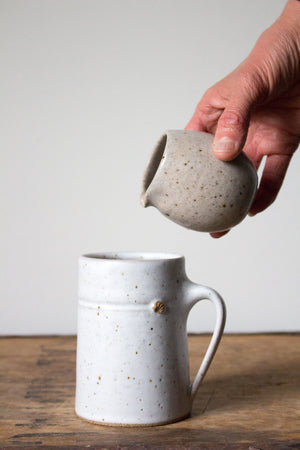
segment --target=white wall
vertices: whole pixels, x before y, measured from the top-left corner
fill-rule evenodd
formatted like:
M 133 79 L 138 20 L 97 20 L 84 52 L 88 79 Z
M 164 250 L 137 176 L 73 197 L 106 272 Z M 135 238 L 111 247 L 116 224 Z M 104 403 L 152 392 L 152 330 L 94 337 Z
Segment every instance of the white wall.
M 278 16 L 284 5 L 284 0 L 226 0 L 25 0 L 0 0 L 1 68 L 0 72 L 1 144 L 0 191 L 1 197 L 0 270 L 0 334 L 76 333 L 77 256 L 86 252 L 108 250 L 151 250 L 178 252 L 186 256 L 188 274 L 193 281 L 212 286 L 223 295 L 228 308 L 227 332 L 299 330 L 299 186 L 300 154 L 295 154 L 286 181 L 275 204 L 259 216 L 247 219 L 221 240 L 213 240 L 209 235 L 186 230 L 169 221 L 153 208 L 144 210 L 138 203 L 142 174 L 154 143 L 163 131 L 185 126 L 201 96 L 210 85 L 228 73 L 247 55 L 260 33 Z M 210 306 L 202 304 L 195 307 L 189 320 L 190 331 L 206 331 L 212 326 L 214 314 Z

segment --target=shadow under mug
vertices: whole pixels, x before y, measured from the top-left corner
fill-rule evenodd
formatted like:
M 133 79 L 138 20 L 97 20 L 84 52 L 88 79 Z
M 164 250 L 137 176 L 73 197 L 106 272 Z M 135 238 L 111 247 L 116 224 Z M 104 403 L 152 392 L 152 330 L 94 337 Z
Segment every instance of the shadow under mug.
M 79 287 L 76 386 L 76 400 L 75 409 L 78 416 L 96 423 L 127 426 L 156 425 L 174 422 L 188 417 L 191 412 L 193 400 L 215 354 L 224 329 L 226 314 L 225 305 L 220 295 L 212 289 L 192 282 L 186 277 L 184 257 L 176 254 L 154 253 L 111 253 L 87 254 L 79 258 Z M 194 381 L 190 383 L 187 335 L 186 326 L 188 314 L 195 303 L 204 299 L 210 300 L 216 308 L 216 324 L 209 346 Z

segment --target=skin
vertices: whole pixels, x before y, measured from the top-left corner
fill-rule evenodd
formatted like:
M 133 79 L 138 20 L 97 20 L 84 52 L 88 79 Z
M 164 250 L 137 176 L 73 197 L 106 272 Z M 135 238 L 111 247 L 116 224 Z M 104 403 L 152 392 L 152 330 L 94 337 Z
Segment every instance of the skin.
M 248 215 L 254 215 L 264 210 L 274 202 L 281 187 L 290 161 L 300 142 L 300 0 L 289 0 L 277 21 L 261 35 L 248 57 L 231 73 L 206 91 L 185 129 L 209 132 L 215 134 L 213 150 L 216 157 L 225 161 L 233 160 L 241 151 L 245 152 L 257 170 L 264 156 L 266 158 L 260 183 L 256 196 Z M 210 234 L 216 238 L 223 236 L 226 232 Z

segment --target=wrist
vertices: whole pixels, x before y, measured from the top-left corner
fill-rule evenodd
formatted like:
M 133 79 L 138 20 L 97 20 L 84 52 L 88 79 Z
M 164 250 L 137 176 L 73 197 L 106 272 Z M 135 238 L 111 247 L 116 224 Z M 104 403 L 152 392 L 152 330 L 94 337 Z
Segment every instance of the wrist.
M 263 91 L 268 93 L 268 96 L 274 93 L 277 95 L 299 81 L 300 77 L 300 25 L 300 0 L 288 0 L 287 4 L 279 17 L 270 27 L 265 30 L 259 38 L 247 59 L 248 65 L 257 68 Z
M 300 21 L 300 0 L 288 0 L 281 14 L 277 20 L 274 25 L 278 25 L 282 28 L 284 28 L 291 33 L 290 38 L 298 40 L 298 45 L 300 45 L 300 25 L 299 27 Z

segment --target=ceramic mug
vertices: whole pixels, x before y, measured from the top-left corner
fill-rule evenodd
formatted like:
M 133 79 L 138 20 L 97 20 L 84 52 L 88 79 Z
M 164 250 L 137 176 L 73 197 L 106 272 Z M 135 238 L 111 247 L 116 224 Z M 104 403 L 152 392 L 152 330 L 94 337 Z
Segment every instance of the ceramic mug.
M 190 416 L 193 401 L 200 384 L 207 371 L 216 351 L 223 332 L 226 313 L 222 297 L 212 289 L 193 283 L 186 277 L 184 257 L 175 254 L 155 253 L 130 253 L 115 253 L 90 254 L 79 258 L 79 291 L 77 357 L 76 380 L 76 404 L 75 409 L 78 416 L 96 423 L 128 426 L 133 425 L 155 425 L 174 422 Z M 216 309 L 216 325 L 208 348 L 194 381 L 190 383 L 186 324 L 189 312 L 194 304 L 203 299 L 211 300 Z
M 188 130 L 169 130 L 160 138 L 153 151 L 145 170 L 142 185 L 141 202 L 144 207 L 154 206 L 164 215 L 178 224 L 197 231 L 212 232 L 224 231 L 231 228 L 241 222 L 247 214 L 252 204 L 257 188 L 257 174 L 253 165 L 246 155 L 242 153 L 232 161 L 228 162 L 221 161 L 214 156 L 212 147 L 214 136 L 208 133 Z

